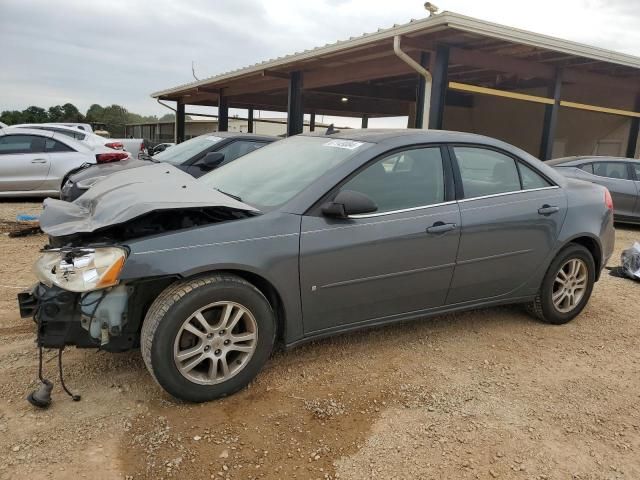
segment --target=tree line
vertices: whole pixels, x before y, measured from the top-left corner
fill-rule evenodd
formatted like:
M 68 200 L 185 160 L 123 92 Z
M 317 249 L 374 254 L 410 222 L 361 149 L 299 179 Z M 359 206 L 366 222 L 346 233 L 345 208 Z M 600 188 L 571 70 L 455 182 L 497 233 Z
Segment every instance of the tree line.
M 84 115 L 77 107 L 69 102 L 65 104 L 53 106 L 46 109 L 35 106 L 31 106 L 21 111 L 17 110 L 5 110 L 0 113 L 0 122 L 10 125 L 29 123 L 45 123 L 49 122 L 90 123 L 95 127 L 108 130 L 113 137 L 125 136 L 125 125 L 132 123 L 142 123 L 173 120 L 175 115 L 169 113 L 159 118 L 155 115 L 145 116 L 130 112 L 126 108 L 115 104 L 104 107 L 98 104 L 91 105 Z

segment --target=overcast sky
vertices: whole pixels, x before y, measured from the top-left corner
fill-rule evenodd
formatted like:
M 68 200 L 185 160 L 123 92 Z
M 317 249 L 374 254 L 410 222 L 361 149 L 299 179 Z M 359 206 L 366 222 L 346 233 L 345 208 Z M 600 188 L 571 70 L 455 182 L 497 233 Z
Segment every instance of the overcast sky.
M 202 78 L 267 59 L 357 35 L 427 15 L 420 0 L 179 0 L 116 0 L 102 1 L 80 0 L 0 0 L 0 44 L 2 63 L 0 70 L 0 110 L 25 108 L 30 105 L 47 106 L 72 102 L 84 112 L 90 104 L 122 104 L 131 111 L 143 114 L 163 114 L 168 111 L 149 97 L 152 92 L 192 81 L 191 62 L 195 62 L 196 75 Z M 434 0 L 442 9 L 640 56 L 640 0 L 538 0 L 529 2 L 496 0 Z

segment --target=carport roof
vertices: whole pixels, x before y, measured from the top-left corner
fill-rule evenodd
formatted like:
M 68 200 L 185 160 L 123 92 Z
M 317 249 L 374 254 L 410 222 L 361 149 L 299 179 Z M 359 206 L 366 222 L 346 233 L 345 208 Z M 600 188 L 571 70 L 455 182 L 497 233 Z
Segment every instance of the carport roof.
M 403 48 L 418 60 L 419 51 L 433 51 L 438 44 L 445 44 L 457 50 L 449 62 L 449 80 L 493 87 L 497 75 L 501 73 L 515 73 L 524 79 L 539 78 L 552 79 L 558 66 L 569 71 L 566 79 L 570 82 L 578 79 L 603 84 L 606 77 L 612 80 L 611 87 L 637 91 L 640 86 L 640 57 L 634 56 L 497 24 L 449 12 L 432 16 L 323 46 L 270 60 L 197 81 L 153 93 L 152 97 L 191 104 L 214 105 L 221 92 L 230 98 L 230 106 L 249 106 L 257 99 L 250 95 L 267 92 L 286 91 L 288 73 L 299 70 L 305 72 L 304 90 L 317 90 L 376 79 L 395 77 L 396 84 L 378 83 L 378 87 L 403 87 L 397 81 L 401 76 L 416 75 L 409 67 L 393 55 L 392 44 L 393 36 L 402 35 Z M 273 102 L 281 104 L 283 99 L 274 97 Z M 370 92 L 363 96 L 374 97 Z M 341 109 L 337 102 L 334 109 Z M 411 100 L 400 96 L 400 100 Z

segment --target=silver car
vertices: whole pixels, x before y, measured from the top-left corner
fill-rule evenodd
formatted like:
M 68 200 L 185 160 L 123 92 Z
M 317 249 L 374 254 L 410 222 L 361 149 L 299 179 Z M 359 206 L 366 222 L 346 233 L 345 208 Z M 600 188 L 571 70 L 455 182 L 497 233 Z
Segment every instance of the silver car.
M 130 156 L 126 153 L 101 146 L 91 147 L 62 133 L 39 129 L 7 127 L 0 129 L 0 196 L 5 197 L 34 196 L 58 196 L 62 185 L 69 175 L 84 165 L 121 160 Z
M 520 303 L 544 323 L 566 324 L 582 311 L 614 247 L 613 213 L 608 191 L 601 186 L 566 178 L 521 150 L 492 138 L 454 132 L 414 130 L 352 130 L 300 135 L 266 145 L 197 179 L 171 165 L 160 163 L 115 173 L 100 181 L 72 203 L 48 199 L 40 222 L 51 243 L 35 266 L 40 283 L 19 296 L 21 314 L 38 322 L 38 344 L 46 349 L 72 345 L 115 352 L 140 347 L 145 362 L 154 379 L 173 396 L 192 401 L 204 401 L 234 393 L 253 379 L 278 343 L 287 347 L 346 331 L 481 307 Z
M 615 220 L 627 223 L 640 223 L 640 160 L 625 158 L 594 156 L 575 156 L 555 159 L 546 163 L 550 165 L 567 177 L 580 179 L 601 185 L 607 188 L 610 192 L 613 200 Z

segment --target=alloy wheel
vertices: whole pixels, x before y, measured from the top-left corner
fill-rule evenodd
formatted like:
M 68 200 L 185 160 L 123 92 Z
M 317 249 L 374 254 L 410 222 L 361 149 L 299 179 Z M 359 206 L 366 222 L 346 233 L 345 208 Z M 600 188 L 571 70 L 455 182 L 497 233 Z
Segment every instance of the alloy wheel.
M 582 259 L 576 258 L 571 258 L 562 265 L 555 277 L 552 292 L 552 301 L 556 309 L 562 313 L 568 313 L 578 306 L 586 293 L 588 282 L 588 268 L 586 264 Z
M 239 303 L 223 301 L 209 304 L 199 309 L 183 322 L 175 339 L 174 346 L 174 362 L 179 372 L 190 381 L 202 385 L 213 385 L 227 381 L 241 371 L 247 364 L 255 352 L 258 338 L 258 331 L 256 319 L 248 309 Z

